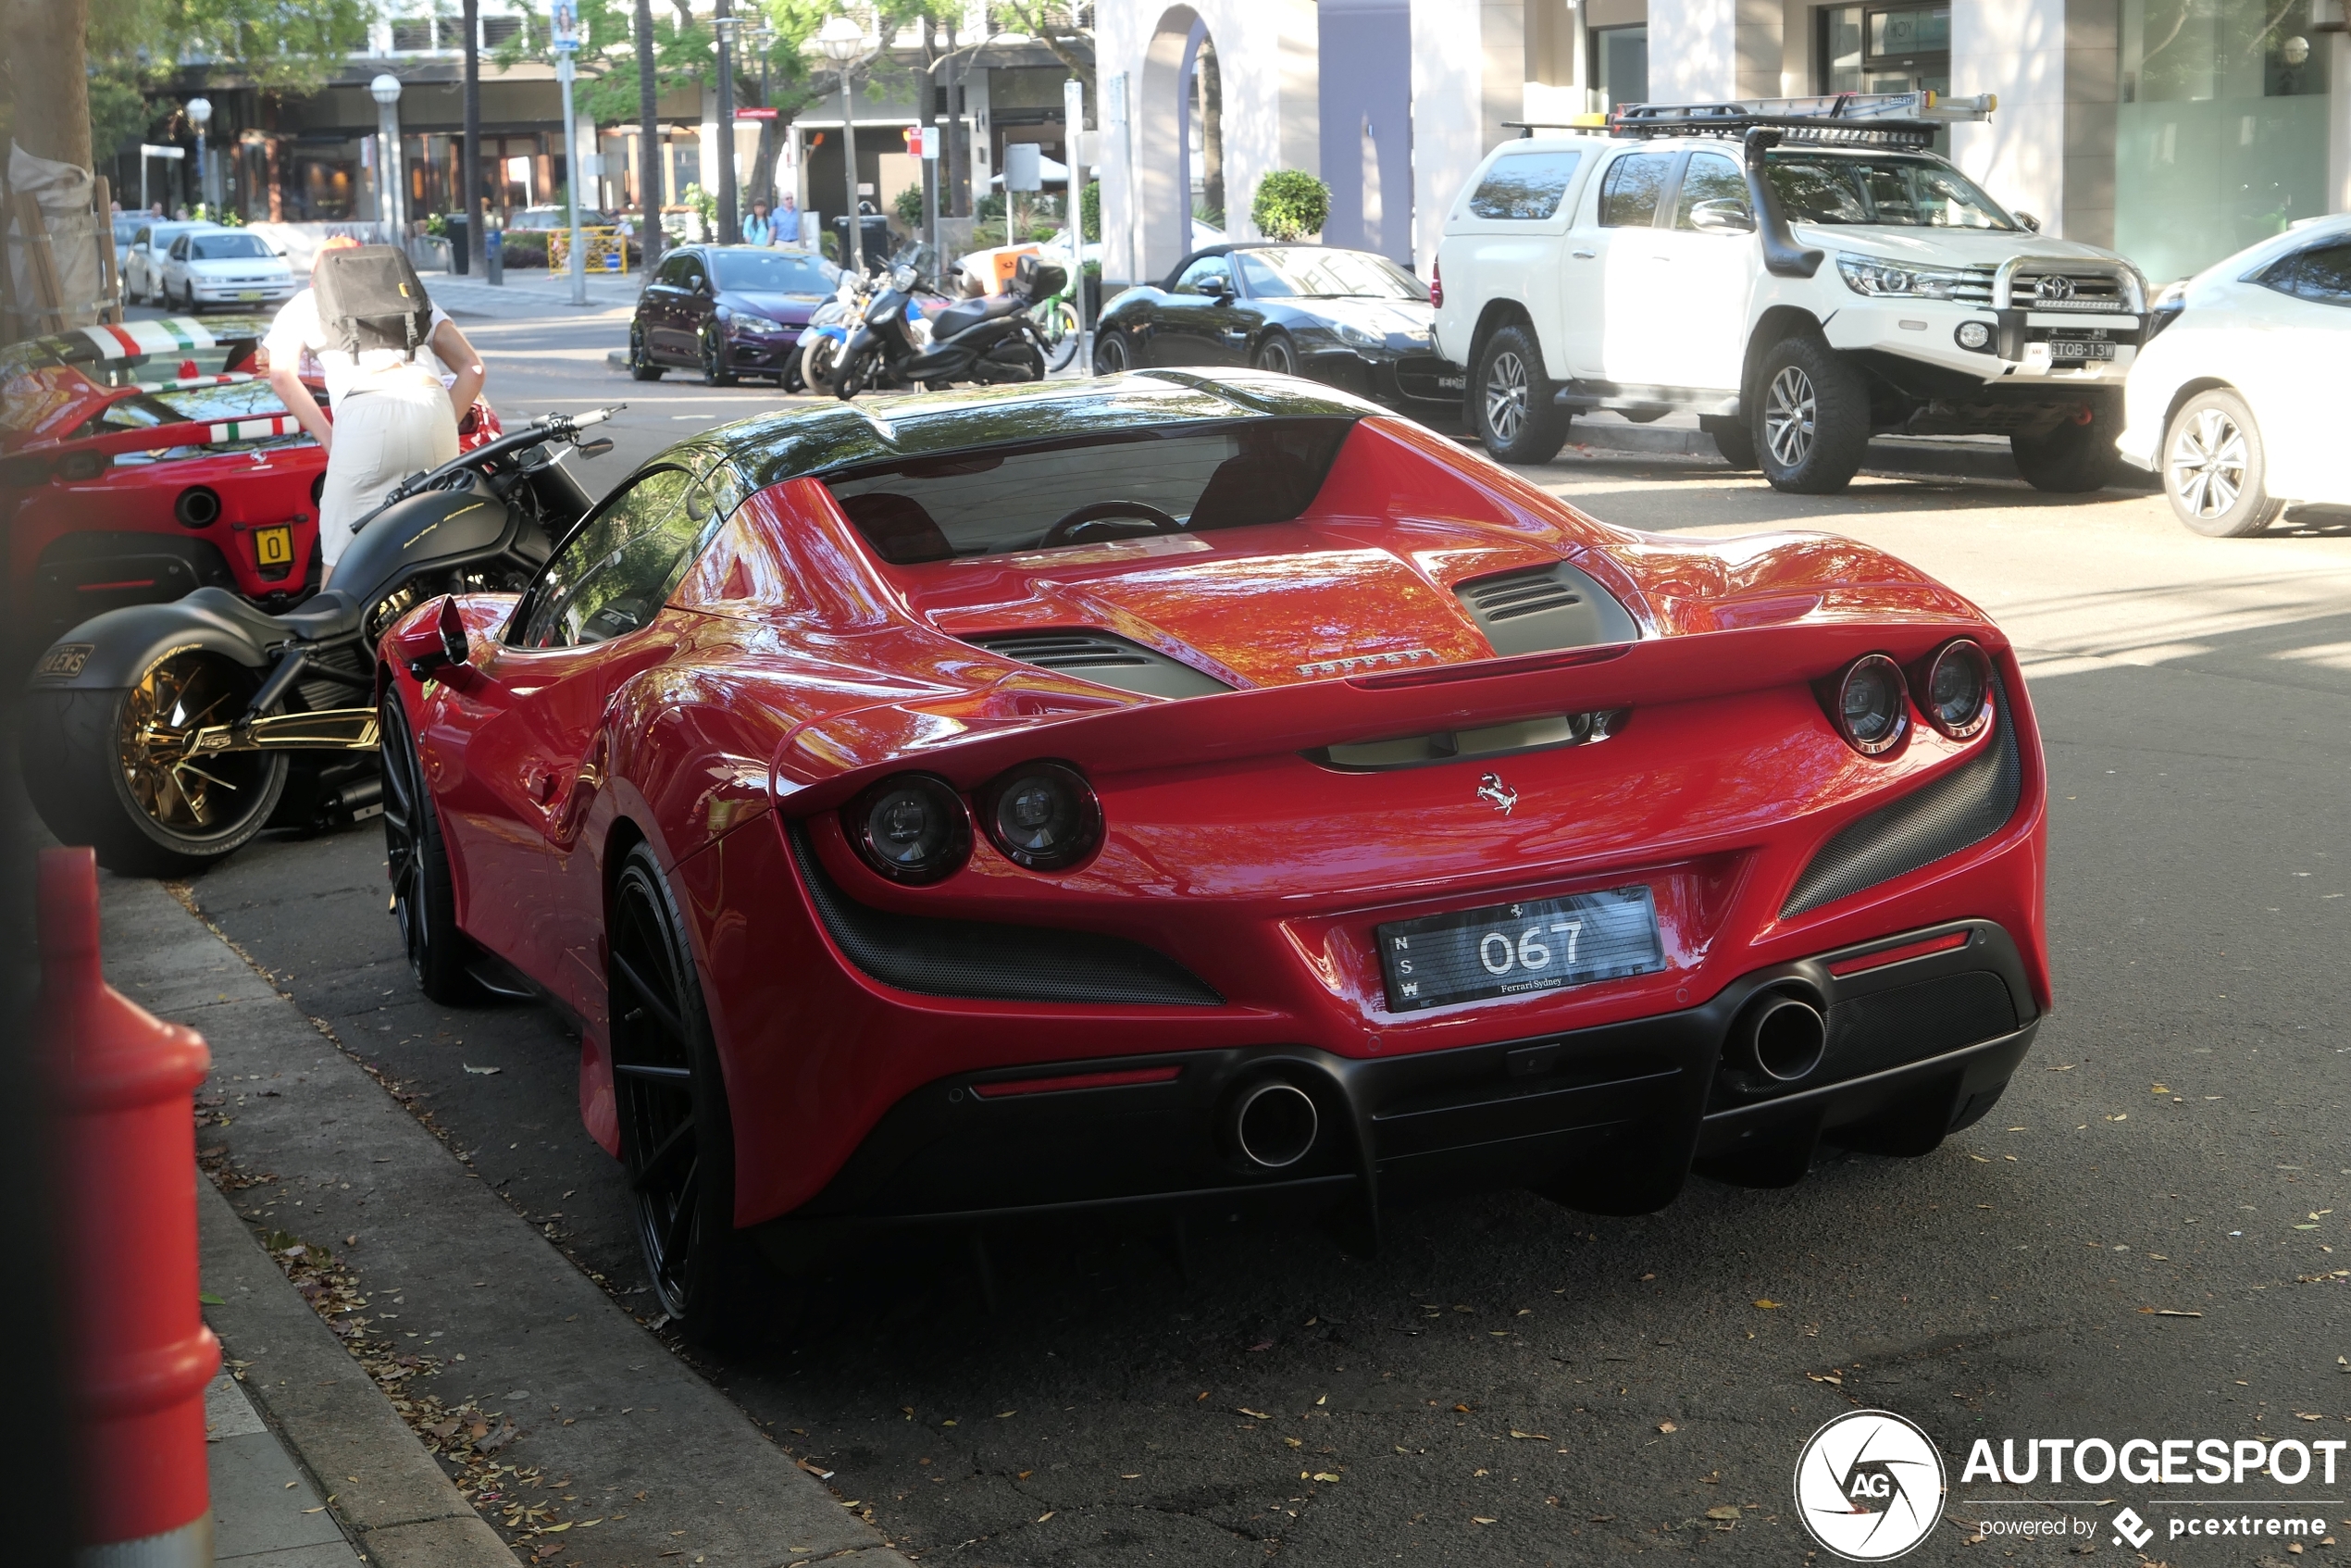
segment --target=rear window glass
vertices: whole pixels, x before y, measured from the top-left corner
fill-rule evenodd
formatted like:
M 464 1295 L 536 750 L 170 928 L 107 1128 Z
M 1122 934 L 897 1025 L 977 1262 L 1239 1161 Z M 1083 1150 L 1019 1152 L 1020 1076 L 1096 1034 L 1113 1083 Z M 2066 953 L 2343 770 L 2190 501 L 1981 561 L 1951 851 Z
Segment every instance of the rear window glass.
M 1644 154 L 1619 157 L 1605 172 L 1599 203 L 1598 220 L 1601 226 L 1652 226 L 1674 154 Z
M 877 557 L 895 565 L 1029 553 L 1289 520 L 1310 506 L 1354 421 L 1350 418 L 1273 418 L 1219 427 L 967 453 L 845 473 L 827 479 L 827 486 Z
M 1581 151 L 1566 150 L 1508 155 L 1496 160 L 1469 199 L 1472 215 L 1487 219 L 1525 220 L 1548 219 L 1555 216 L 1562 197 L 1581 161 Z

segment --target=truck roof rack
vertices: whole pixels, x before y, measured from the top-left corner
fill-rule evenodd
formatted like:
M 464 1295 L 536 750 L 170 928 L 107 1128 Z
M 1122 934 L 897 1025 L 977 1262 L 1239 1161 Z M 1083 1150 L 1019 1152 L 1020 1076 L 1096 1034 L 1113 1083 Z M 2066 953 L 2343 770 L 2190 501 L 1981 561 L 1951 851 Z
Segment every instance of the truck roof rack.
M 1948 98 L 1930 90 L 1899 93 L 1842 93 L 1808 97 L 1699 104 L 1645 103 L 1618 106 L 1609 118 L 1608 131 L 1613 136 L 1640 138 L 1700 135 L 1739 137 L 1754 127 L 1780 130 L 1788 143 L 1912 149 L 1926 148 L 1946 124 L 1987 119 L 1996 106 L 1996 95 L 1987 93 L 1970 98 Z

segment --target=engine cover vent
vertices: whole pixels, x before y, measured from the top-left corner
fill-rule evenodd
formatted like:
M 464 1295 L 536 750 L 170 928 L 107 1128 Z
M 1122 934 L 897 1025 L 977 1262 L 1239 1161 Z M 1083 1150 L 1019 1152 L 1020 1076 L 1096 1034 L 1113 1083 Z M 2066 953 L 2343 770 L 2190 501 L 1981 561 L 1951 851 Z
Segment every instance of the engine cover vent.
M 1183 698 L 1230 691 L 1229 685 L 1168 655 L 1112 634 L 1086 628 L 985 634 L 965 640 L 975 646 L 1004 658 L 1069 674 L 1122 691 L 1164 698 Z
M 1638 634 L 1630 615 L 1592 579 L 1566 562 L 1547 566 L 1510 572 L 1457 584 L 1454 591 L 1499 657 L 1635 641 Z

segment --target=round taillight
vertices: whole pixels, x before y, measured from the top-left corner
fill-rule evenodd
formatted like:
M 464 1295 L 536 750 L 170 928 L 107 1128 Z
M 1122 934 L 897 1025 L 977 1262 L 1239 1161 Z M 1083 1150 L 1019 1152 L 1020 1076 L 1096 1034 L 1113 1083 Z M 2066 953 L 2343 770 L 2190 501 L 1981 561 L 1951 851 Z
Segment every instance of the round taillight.
M 1902 670 L 1889 656 L 1873 653 L 1855 661 L 1838 678 L 1832 715 L 1842 736 L 1864 755 L 1877 756 L 1891 752 L 1903 739 L 1909 725 L 1909 709 Z
M 865 791 L 842 812 L 844 831 L 864 860 L 881 875 L 904 884 L 934 883 L 960 867 L 968 856 L 971 843 L 970 818 L 962 798 L 947 782 L 927 775 L 907 774 L 886 778 Z
M 1913 682 L 1919 706 L 1931 725 L 1943 735 L 1965 740 L 1982 731 L 1990 720 L 1992 675 L 1988 654 L 1972 640 L 1958 639 L 1939 649 L 1920 669 Z
M 1101 839 L 1102 818 L 1098 800 L 1085 778 L 1073 768 L 1060 763 L 1041 762 L 1017 765 L 989 785 L 980 797 L 983 825 L 991 843 L 1009 859 L 1028 870 L 1046 871 L 1064 869 L 1080 862 L 1092 852 Z

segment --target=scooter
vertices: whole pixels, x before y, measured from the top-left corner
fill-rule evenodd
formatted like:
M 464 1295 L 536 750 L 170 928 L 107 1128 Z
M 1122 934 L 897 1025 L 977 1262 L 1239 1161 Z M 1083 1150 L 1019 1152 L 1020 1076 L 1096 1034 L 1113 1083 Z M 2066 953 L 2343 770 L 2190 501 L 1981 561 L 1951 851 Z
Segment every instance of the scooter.
M 218 862 L 270 825 L 317 829 L 380 811 L 376 643 L 393 620 L 414 604 L 439 593 L 519 591 L 540 571 L 554 545 L 591 510 L 590 496 L 562 465 L 574 451 L 590 459 L 611 451 L 612 442 L 581 435 L 618 411 L 609 407 L 574 416 L 547 415 L 403 482 L 360 525 L 324 590 L 275 616 L 222 589 L 203 586 L 172 602 L 118 607 L 81 623 L 45 651 L 30 678 L 23 715 L 22 771 L 38 814 L 62 842 L 94 845 L 100 865 L 127 875 L 180 876 Z
M 1010 292 L 951 305 L 931 320 L 932 338 L 925 346 L 904 320 L 919 283 L 919 265 L 927 247 L 915 246 L 895 257 L 889 284 L 869 305 L 865 323 L 852 336 L 832 376 L 835 395 L 847 401 L 862 391 L 919 386 L 937 391 L 960 381 L 997 384 L 1042 380 L 1047 369 L 1046 347 L 1030 312 L 1035 305 L 1061 292 L 1067 279 L 1064 270 L 1029 255 L 1020 257 Z

